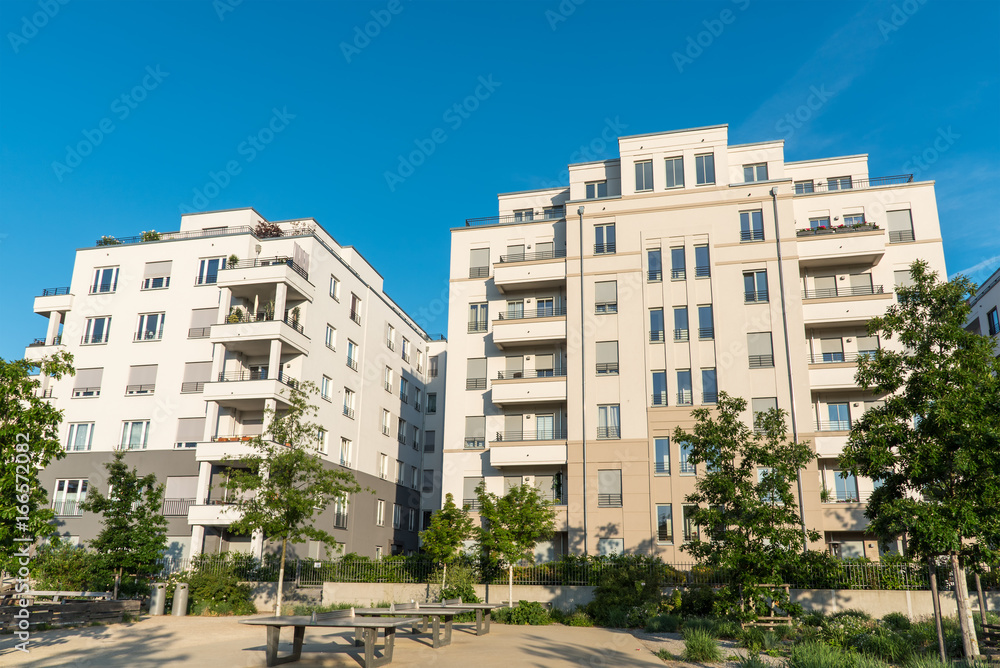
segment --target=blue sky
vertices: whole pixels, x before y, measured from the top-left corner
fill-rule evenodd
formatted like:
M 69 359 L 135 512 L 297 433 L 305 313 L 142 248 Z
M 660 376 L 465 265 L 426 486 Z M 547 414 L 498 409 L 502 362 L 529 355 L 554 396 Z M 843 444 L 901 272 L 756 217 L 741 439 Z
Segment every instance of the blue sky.
M 631 134 L 728 123 L 733 144 L 785 137 L 787 160 L 868 152 L 872 176 L 915 172 L 918 179 L 935 179 L 949 273 L 963 270 L 982 281 L 1000 262 L 1000 39 L 1000 3 L 911 0 L 896 2 L 602 2 L 598 0 L 322 2 L 210 0 L 91 2 L 84 0 L 2 1 L 0 8 L 0 269 L 6 291 L 0 357 L 19 358 L 30 340 L 45 334 L 45 321 L 32 313 L 32 299 L 44 288 L 68 284 L 75 250 L 106 234 L 126 237 L 147 229 L 176 230 L 182 208 L 219 209 L 252 206 L 272 220 L 313 216 L 345 244 L 355 245 L 385 277 L 387 291 L 432 333 L 445 331 L 445 316 L 434 302 L 446 293 L 449 228 L 470 217 L 496 213 L 495 193 L 564 183 L 567 162 L 616 155 L 616 145 L 602 146 L 601 133 Z M 241 170 L 206 203 L 195 195 L 233 160 Z M 285 127 L 253 151 L 244 142 L 270 123 L 277 110 Z M 794 127 L 786 120 L 817 90 L 826 101 Z M 429 155 L 410 173 L 399 161 L 421 144 Z M 476 109 L 459 115 L 452 107 L 479 92 Z M 71 156 L 66 148 L 83 142 L 87 156 Z

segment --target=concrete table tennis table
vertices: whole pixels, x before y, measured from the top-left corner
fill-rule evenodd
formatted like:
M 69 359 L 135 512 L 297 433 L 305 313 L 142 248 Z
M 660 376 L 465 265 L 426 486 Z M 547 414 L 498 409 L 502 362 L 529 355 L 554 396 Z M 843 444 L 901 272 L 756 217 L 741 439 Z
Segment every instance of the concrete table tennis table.
M 423 631 L 427 631 L 427 620 L 431 621 L 432 645 L 434 649 L 451 645 L 453 620 L 455 616 L 464 612 L 469 612 L 473 610 L 455 606 L 443 606 L 435 604 L 420 605 L 411 603 L 387 608 L 355 608 L 355 613 L 360 616 L 370 616 L 374 617 L 402 615 L 415 616 L 417 621 L 413 626 L 413 634 L 420 633 L 419 626 L 422 620 Z
M 442 600 L 441 607 L 451 607 L 475 610 L 476 614 L 476 636 L 489 635 L 491 616 L 491 611 L 496 608 L 503 607 L 503 603 L 463 603 L 460 599 Z

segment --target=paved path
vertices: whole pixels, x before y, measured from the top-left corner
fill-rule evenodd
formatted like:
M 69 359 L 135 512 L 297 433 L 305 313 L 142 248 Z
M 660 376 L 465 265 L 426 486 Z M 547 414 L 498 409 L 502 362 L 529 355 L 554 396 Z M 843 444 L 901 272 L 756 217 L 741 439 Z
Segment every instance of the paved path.
M 0 635 L 0 666 L 31 666 L 35 668 L 151 668 L 264 666 L 264 630 L 258 627 L 237 624 L 240 617 L 147 617 L 138 623 L 33 632 L 28 655 L 12 649 L 17 640 L 12 635 Z M 456 624 L 452 646 L 432 650 L 429 637 L 398 633 L 392 666 L 447 668 L 567 668 L 571 666 L 633 668 L 664 665 L 644 644 L 626 632 L 599 628 L 552 626 L 511 626 L 493 623 L 490 635 L 475 637 L 475 624 Z M 324 633 L 317 629 L 307 629 L 301 662 L 292 665 L 304 667 L 359 667 L 363 649 L 352 647 L 353 632 L 339 631 Z M 282 635 L 281 652 L 290 648 L 291 632 Z

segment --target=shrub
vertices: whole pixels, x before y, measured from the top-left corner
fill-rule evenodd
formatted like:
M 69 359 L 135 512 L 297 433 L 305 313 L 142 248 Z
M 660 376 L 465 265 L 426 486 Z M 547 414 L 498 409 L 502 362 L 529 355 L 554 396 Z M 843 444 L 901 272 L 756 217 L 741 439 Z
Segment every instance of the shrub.
M 38 590 L 87 591 L 109 591 L 113 585 L 114 577 L 110 569 L 105 564 L 100 554 L 79 546 L 73 545 L 58 537 L 54 537 L 50 542 L 39 547 L 32 564 L 32 576 L 35 581 L 34 588 Z
M 715 626 L 715 635 L 720 638 L 736 640 L 740 636 L 742 629 L 740 625 L 735 621 L 725 620 L 717 620 Z
M 103 235 L 96 243 L 97 246 L 102 246 L 119 245 L 122 243 L 118 239 L 112 236 L 107 235 Z
M 708 585 L 699 585 L 685 589 L 682 595 L 682 599 L 681 610 L 685 616 L 706 616 L 712 614 L 716 598 L 716 594 L 713 588 Z
M 284 236 L 279 224 L 263 221 L 254 226 L 254 235 L 259 238 L 274 238 Z
M 689 618 L 684 620 L 684 631 L 704 631 L 713 637 L 718 638 L 717 628 L 717 624 L 716 620 L 707 618 Z
M 853 618 L 871 622 L 872 618 L 870 614 L 860 610 L 854 609 L 845 609 L 829 615 L 831 620 L 836 620 L 846 618 Z
M 193 614 L 214 616 L 219 615 L 251 615 L 257 612 L 256 607 L 251 598 L 251 587 L 247 584 L 242 584 L 239 575 L 240 568 L 244 565 L 238 555 L 217 559 L 197 560 L 195 568 L 188 576 L 189 592 L 189 609 Z
M 883 627 L 875 629 L 874 633 L 858 635 L 852 642 L 852 647 L 862 653 L 890 663 L 901 663 L 912 654 L 912 645 L 908 639 L 902 635 Z
M 660 648 L 656 653 L 657 657 L 664 661 L 671 661 L 676 660 L 676 657 L 668 650 L 664 648 Z
M 661 607 L 666 612 L 680 613 L 682 606 L 682 594 L 680 589 L 675 588 L 670 595 L 661 601 Z
M 606 626 L 624 627 L 631 620 L 634 626 L 644 626 L 647 617 L 659 612 L 666 572 L 664 564 L 660 559 L 646 555 L 630 554 L 604 557 L 594 561 L 594 565 L 600 573 L 593 600 L 588 607 L 589 614 L 599 623 Z M 611 624 L 609 616 L 613 614 L 617 617 L 624 616 L 624 624 Z M 621 613 L 612 613 L 615 609 L 622 609 Z
M 734 657 L 737 668 L 771 668 L 771 665 L 760 658 L 759 654 L 750 654 L 749 652 L 746 656 L 736 654 Z
M 161 234 L 153 230 L 148 231 L 141 231 L 141 242 L 158 241 L 161 239 Z
M 645 630 L 651 633 L 676 633 L 680 627 L 682 619 L 679 615 L 669 614 L 662 614 L 650 618 L 647 622 Z
M 787 664 L 788 668 L 844 668 L 845 659 L 844 652 L 840 648 L 816 642 L 808 642 L 793 646 Z
M 494 610 L 491 618 L 499 623 L 515 625 L 546 625 L 553 622 L 547 609 L 539 603 L 532 601 L 520 600 L 517 606 L 510 608 L 499 608 Z
M 700 663 L 716 662 L 722 660 L 722 653 L 714 636 L 705 629 L 685 629 L 684 634 L 685 647 L 682 656 L 685 661 Z
M 822 612 L 812 612 L 805 615 L 802 619 L 802 623 L 807 626 L 814 627 L 821 627 L 825 625 L 826 619 Z
M 775 636 L 782 641 L 791 639 L 794 635 L 794 630 L 790 625 L 784 624 L 776 625 L 772 630 Z
M 902 613 L 896 612 L 895 612 L 884 615 L 881 621 L 886 627 L 894 631 L 906 631 L 911 629 L 912 623 L 908 616 Z
M 753 652 L 758 652 L 763 648 L 764 642 L 764 633 L 762 629 L 758 627 L 748 627 L 743 629 L 738 639 L 739 645 Z
M 283 613 L 287 615 L 304 616 L 310 615 L 314 612 L 319 613 L 347 609 L 355 606 L 351 603 L 331 603 L 333 604 L 321 605 L 295 604 L 295 605 L 284 606 Z

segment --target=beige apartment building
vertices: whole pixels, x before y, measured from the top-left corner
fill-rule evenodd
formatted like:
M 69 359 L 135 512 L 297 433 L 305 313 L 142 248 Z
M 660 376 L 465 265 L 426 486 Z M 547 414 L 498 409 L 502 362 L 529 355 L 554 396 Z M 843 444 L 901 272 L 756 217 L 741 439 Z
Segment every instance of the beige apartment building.
M 866 154 L 786 163 L 781 140 L 730 146 L 725 125 L 620 138 L 618 159 L 569 165 L 569 186 L 499 195 L 497 216 L 470 219 L 451 231 L 448 404 L 444 433 L 443 488 L 475 510 L 474 488 L 484 479 L 488 490 L 501 494 L 509 485 L 532 482 L 557 506 L 558 534 L 537 551 L 542 559 L 564 553 L 643 552 L 677 563 L 691 560 L 680 548 L 696 529 L 687 519 L 685 500 L 702 471 L 687 460 L 684 444 L 673 441 L 674 427 L 692 427 L 691 408 L 715 404 L 719 390 L 746 398 L 750 413 L 776 406 L 788 411 L 790 435 L 813 444 L 818 458 L 800 476 L 805 523 L 822 534 L 817 547 L 840 555 L 879 558 L 880 546 L 865 531 L 864 507 L 874 485 L 870 480 L 841 477 L 838 463 L 851 423 L 878 400 L 854 382 L 857 358 L 894 343 L 867 335 L 866 323 L 894 301 L 894 286 L 909 280 L 908 264 L 921 257 L 944 276 L 945 268 L 933 182 L 914 182 L 910 176 L 871 177 Z
M 227 529 L 236 515 L 225 487 L 226 467 L 248 452 L 247 440 L 268 433 L 266 409 L 283 411 L 291 388 L 310 380 L 318 387 L 316 447 L 326 466 L 352 472 L 365 490 L 329 507 L 317 522 L 337 539 L 338 550 L 372 557 L 417 550 L 421 519 L 440 503 L 439 436 L 443 430 L 444 340 L 433 340 L 385 293 L 382 276 L 351 246 L 341 245 L 313 218 L 272 223 L 248 208 L 182 216 L 179 232 L 99 239 L 93 247 L 78 249 L 69 286 L 45 290 L 34 302 L 34 312 L 47 318 L 47 333 L 26 348 L 30 360 L 65 349 L 75 356 L 76 375 L 58 380 L 42 377 L 41 392 L 65 413 L 60 435 L 68 455 L 46 468 L 41 477 L 57 516 L 58 530 L 75 542 L 95 537 L 100 518 L 78 507 L 94 485 L 106 493 L 104 465 L 116 450 L 125 450 L 127 463 L 165 483 L 170 557 L 182 558 L 203 552 L 244 551 L 259 555 L 266 548 L 261 536 L 235 535 Z M 324 558 L 330 556 L 321 544 L 311 542 L 294 548 L 299 557 Z
M 981 284 L 976 295 L 969 300 L 971 310 L 966 330 L 979 334 L 995 337 L 995 352 L 1000 356 L 1000 266 L 995 272 Z

